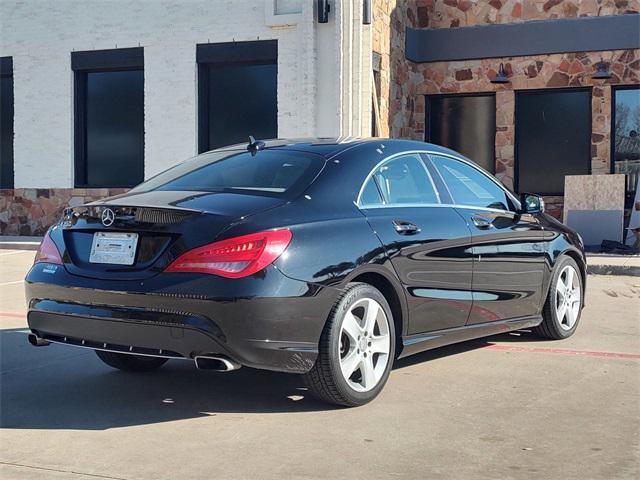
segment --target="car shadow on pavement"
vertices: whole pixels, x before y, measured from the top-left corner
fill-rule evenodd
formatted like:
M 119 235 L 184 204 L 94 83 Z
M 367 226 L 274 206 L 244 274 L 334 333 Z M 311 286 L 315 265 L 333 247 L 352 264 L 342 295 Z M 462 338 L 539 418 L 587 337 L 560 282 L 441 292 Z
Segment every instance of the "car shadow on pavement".
M 57 345 L 35 348 L 28 344 L 25 329 L 0 330 L 0 427 L 20 429 L 62 429 L 101 430 L 120 427 L 150 424 L 215 415 L 219 413 L 296 413 L 314 411 L 333 410 L 339 408 L 318 401 L 309 395 L 300 376 L 245 368 L 231 373 L 220 373 L 197 370 L 191 362 L 175 360 L 169 362 L 158 371 L 150 373 L 128 373 L 114 370 L 100 362 L 92 351 Z M 480 340 L 440 348 L 397 361 L 394 368 L 398 369 L 419 363 L 460 353 L 488 345 L 488 341 Z

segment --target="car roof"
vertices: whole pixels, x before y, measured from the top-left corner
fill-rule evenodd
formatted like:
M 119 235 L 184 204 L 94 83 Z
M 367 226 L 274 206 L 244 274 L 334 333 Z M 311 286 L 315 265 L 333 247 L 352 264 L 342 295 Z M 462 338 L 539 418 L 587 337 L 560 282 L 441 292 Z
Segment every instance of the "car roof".
M 378 143 L 388 146 L 393 145 L 400 148 L 403 147 L 407 150 L 427 150 L 435 152 L 452 154 L 460 156 L 462 155 L 447 148 L 426 142 L 413 140 L 397 139 L 374 137 L 365 138 L 359 137 L 313 137 L 309 138 L 298 138 L 272 139 L 262 140 L 265 144 L 265 148 L 270 149 L 277 149 L 301 151 L 320 155 L 329 158 L 334 156 L 344 151 L 359 145 Z M 248 143 L 241 143 L 220 148 L 214 151 L 246 150 Z

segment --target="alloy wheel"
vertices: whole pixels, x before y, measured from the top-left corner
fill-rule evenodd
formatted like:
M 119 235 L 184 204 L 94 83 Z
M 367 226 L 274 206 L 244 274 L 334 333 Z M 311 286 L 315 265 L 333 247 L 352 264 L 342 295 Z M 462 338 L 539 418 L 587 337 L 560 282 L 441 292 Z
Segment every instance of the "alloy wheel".
M 564 330 L 571 330 L 577 321 L 580 310 L 581 302 L 581 289 L 578 274 L 571 265 L 567 265 L 562 270 L 559 276 L 556 286 L 555 304 L 556 314 L 560 327 Z
M 383 307 L 376 301 L 370 298 L 363 298 L 354 303 L 344 317 L 341 328 L 340 339 L 340 366 L 342 375 L 351 388 L 359 392 L 365 392 L 374 388 L 379 382 L 383 376 L 390 359 L 390 341 L 389 322 Z

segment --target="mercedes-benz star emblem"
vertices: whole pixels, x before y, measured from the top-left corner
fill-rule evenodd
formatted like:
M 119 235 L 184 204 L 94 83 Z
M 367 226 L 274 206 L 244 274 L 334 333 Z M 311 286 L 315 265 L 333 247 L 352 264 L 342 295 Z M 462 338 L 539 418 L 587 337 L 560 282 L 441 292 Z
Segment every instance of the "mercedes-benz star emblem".
M 113 210 L 109 208 L 105 208 L 102 212 L 101 219 L 103 225 L 109 227 L 107 226 L 111 226 L 114 223 L 115 219 L 115 214 Z

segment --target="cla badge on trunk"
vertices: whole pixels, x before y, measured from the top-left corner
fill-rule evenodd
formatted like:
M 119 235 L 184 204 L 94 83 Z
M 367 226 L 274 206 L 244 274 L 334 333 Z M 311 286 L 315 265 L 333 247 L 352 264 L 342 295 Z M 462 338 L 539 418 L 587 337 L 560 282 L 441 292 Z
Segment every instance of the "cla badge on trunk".
M 109 208 L 105 208 L 102 212 L 101 217 L 102 224 L 107 227 L 112 225 L 114 223 L 115 219 L 115 214 L 113 210 Z

